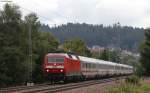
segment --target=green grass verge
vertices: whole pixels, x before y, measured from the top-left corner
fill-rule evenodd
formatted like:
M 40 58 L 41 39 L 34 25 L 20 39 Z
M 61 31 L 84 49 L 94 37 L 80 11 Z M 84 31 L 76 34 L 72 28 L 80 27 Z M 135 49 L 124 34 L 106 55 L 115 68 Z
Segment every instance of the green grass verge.
M 141 84 L 143 85 L 139 88 L 144 92 L 140 92 L 143 93 L 150 93 L 150 84 Z
M 141 83 L 139 84 L 134 84 L 125 82 L 125 83 L 120 84 L 112 88 L 107 90 L 105 93 L 150 93 L 150 84 Z

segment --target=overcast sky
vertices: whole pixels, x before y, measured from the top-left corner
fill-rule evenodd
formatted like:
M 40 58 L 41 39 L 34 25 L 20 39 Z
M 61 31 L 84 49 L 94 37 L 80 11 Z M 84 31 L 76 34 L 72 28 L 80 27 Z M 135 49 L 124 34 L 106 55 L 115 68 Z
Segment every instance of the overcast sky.
M 121 25 L 125 25 L 137 27 L 145 27 L 145 28 L 150 26 L 150 0 L 12 0 L 13 2 L 14 3 L 20 6 L 22 11 L 23 11 L 23 15 L 26 15 L 31 12 L 36 12 L 39 17 L 41 22 L 51 25 L 57 24 L 57 25 L 61 24 L 65 24 L 68 22 L 72 22 L 77 23 L 77 22 L 81 23 L 86 22 L 84 23 L 94 24 L 98 24 L 111 25 L 120 21 Z M 5 3 L 0 3 L 0 5 L 4 4 Z

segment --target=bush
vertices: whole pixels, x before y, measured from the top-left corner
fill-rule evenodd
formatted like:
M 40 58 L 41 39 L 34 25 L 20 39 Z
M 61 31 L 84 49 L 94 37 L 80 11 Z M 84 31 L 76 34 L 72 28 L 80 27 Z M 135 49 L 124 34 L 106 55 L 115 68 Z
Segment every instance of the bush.
M 142 93 L 137 87 L 137 86 L 132 84 L 126 83 L 122 83 L 124 84 L 120 84 L 120 85 L 105 92 L 106 93 Z
M 136 84 L 134 85 L 138 84 L 139 86 L 140 82 L 140 78 L 137 76 L 133 75 L 131 76 L 127 78 L 126 77 L 126 82 L 132 84 Z

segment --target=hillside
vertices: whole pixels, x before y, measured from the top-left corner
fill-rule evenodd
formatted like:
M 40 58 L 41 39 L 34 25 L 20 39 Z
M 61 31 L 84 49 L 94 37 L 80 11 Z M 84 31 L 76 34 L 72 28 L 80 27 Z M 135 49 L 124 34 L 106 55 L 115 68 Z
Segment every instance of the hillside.
M 94 45 L 97 45 L 105 47 L 112 47 L 116 48 L 121 47 L 122 49 L 126 49 L 135 52 L 137 52 L 139 44 L 140 44 L 144 37 L 144 29 L 142 28 L 134 28 L 130 26 L 122 26 L 119 24 L 115 24 L 112 26 L 94 25 L 88 24 L 82 23 L 84 24 L 78 24 L 68 23 L 68 24 L 55 27 L 51 27 L 51 28 L 47 25 L 42 25 L 42 31 L 48 31 L 50 32 L 60 40 L 60 42 L 64 42 L 66 40 L 71 38 L 75 38 L 75 37 L 83 39 L 87 45 L 88 46 L 90 47 Z

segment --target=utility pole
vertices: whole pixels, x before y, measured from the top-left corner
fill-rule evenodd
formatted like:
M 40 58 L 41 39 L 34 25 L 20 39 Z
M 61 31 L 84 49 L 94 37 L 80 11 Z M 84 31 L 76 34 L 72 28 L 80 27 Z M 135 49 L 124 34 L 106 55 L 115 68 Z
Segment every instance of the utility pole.
M 121 40 L 120 33 L 122 33 L 118 31 L 118 50 L 119 54 L 121 50 L 121 46 L 120 43 L 121 45 L 121 41 L 120 38 Z M 120 23 L 118 22 L 117 24 L 117 28 L 119 28 L 120 27 Z M 121 64 L 120 60 L 121 62 L 120 57 L 119 55 L 118 59 L 119 57 L 118 62 L 119 63 Z M 119 67 L 120 72 L 118 73 L 121 73 L 121 67 Z
M 32 72 L 33 67 L 31 66 L 33 66 L 32 61 L 32 27 L 30 22 L 28 28 L 29 26 L 29 37 L 27 38 L 29 38 L 28 42 L 29 46 L 29 68 L 28 72 L 29 70 L 28 75 L 28 79 L 27 86 L 33 86 L 34 84 L 32 78 L 32 74 L 33 70 Z

